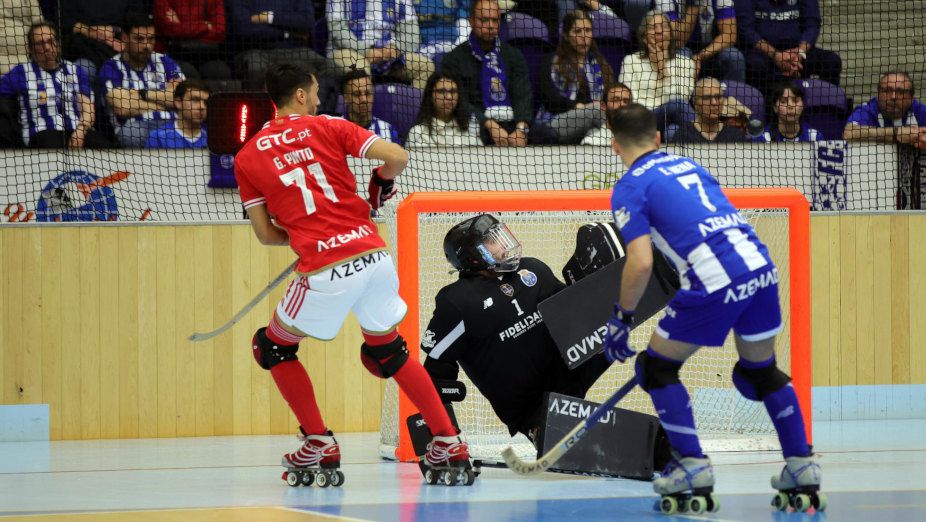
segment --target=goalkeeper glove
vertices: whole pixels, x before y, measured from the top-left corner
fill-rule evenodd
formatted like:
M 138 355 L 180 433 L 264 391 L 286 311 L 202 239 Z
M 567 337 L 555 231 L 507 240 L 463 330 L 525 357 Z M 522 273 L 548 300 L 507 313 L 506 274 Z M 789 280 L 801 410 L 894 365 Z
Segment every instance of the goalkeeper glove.
M 380 176 L 381 167 L 377 167 L 373 169 L 368 189 L 369 196 L 368 200 L 371 206 L 374 210 L 379 209 L 385 202 L 393 197 L 397 193 L 397 188 L 393 179 L 386 179 Z
M 633 312 L 622 309 L 619 304 L 615 304 L 614 313 L 607 323 L 607 327 L 608 331 L 605 339 L 604 348 L 605 356 L 610 363 L 617 361 L 623 363 L 626 359 L 635 355 L 636 351 L 631 348 L 628 344 L 629 336 L 633 323 Z

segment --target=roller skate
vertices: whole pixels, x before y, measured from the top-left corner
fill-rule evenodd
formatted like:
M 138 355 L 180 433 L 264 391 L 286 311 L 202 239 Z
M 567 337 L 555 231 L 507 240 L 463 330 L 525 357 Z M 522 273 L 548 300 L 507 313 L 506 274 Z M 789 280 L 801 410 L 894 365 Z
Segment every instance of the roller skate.
M 296 452 L 284 454 L 281 464 L 286 468 L 281 478 L 290 486 L 295 487 L 302 485 L 311 486 L 314 482 L 318 487 L 325 488 L 329 486 L 340 487 L 344 482 L 344 474 L 339 470 L 340 464 L 340 453 L 339 446 L 330 429 L 325 435 L 302 435 L 299 439 L 305 442 Z
M 771 486 L 780 492 L 772 499 L 772 506 L 781 511 L 786 511 L 789 507 L 798 512 L 803 512 L 812 507 L 817 511 L 825 511 L 827 504 L 826 494 L 819 491 L 822 477 L 820 466 L 814 460 L 814 454 L 804 457 L 789 457 L 785 459 L 786 463 L 780 474 L 771 477 Z
M 655 492 L 661 495 L 656 507 L 661 512 L 669 515 L 679 512 L 690 512 L 694 514 L 701 514 L 707 511 L 712 512 L 718 511 L 720 507 L 719 501 L 713 494 L 715 479 L 710 461 L 706 456 L 702 458 L 689 457 L 681 458 L 673 452 L 673 459 L 668 463 L 661 476 L 653 481 L 653 488 Z
M 453 436 L 434 436 L 427 446 L 427 452 L 420 459 L 419 466 L 427 483 L 432 485 L 440 483 L 450 487 L 459 484 L 469 486 L 473 484 L 478 474 L 470 462 L 468 447 L 460 434 Z

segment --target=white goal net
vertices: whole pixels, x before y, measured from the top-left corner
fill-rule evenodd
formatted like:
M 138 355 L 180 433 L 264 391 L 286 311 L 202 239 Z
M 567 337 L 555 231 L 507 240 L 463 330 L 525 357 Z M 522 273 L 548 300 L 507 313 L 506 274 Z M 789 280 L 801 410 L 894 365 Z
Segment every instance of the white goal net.
M 731 335 L 723 348 L 704 348 L 683 367 L 682 380 L 689 388 L 697 424 L 707 451 L 738 449 L 777 449 L 773 428 L 762 404 L 742 399 L 731 383 L 731 371 L 737 359 Z M 582 224 L 595 221 L 609 221 L 611 217 L 608 211 L 580 211 L 490 212 L 506 223 L 523 245 L 523 255 L 542 259 L 561 278 L 561 269 L 574 252 L 576 232 Z M 444 236 L 450 227 L 474 213 L 420 213 L 418 219 L 419 336 L 425 329 L 433 312 L 435 296 L 440 288 L 452 282 L 459 276 L 447 273 L 450 267 L 445 258 L 442 245 Z M 468 441 L 473 458 L 494 461 L 500 460 L 500 450 L 511 444 L 523 458 L 535 456 L 535 450 L 525 436 L 510 437 L 506 428 L 498 419 L 487 401 L 461 371 L 459 375 L 468 388 L 465 401 L 453 405 L 458 422 Z M 766 243 L 779 270 L 782 310 L 785 326 L 776 348 L 779 365 L 787 371 L 790 365 L 790 337 L 788 211 L 783 209 L 742 211 L 743 216 L 756 228 L 761 239 Z M 381 454 L 386 458 L 394 458 L 399 436 L 399 404 L 396 384 L 390 379 L 384 393 L 381 430 Z M 596 383 L 586 396 L 589 401 L 602 402 L 632 375 L 633 364 L 615 364 Z M 621 408 L 655 414 L 648 396 L 638 388 L 617 405 Z M 633 330 L 631 345 L 639 349 L 644 349 L 661 313 Z

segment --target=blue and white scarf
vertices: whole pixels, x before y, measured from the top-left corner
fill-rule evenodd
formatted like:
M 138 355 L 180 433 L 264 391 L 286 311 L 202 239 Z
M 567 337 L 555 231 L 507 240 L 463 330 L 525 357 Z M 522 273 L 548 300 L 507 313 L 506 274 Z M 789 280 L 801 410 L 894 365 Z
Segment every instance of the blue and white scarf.
M 474 33 L 470 33 L 469 42 L 474 57 L 482 63 L 481 80 L 481 89 L 484 108 L 488 110 L 494 107 L 511 107 L 511 101 L 506 72 L 500 49 L 500 39 L 496 38 L 493 48 L 484 52 Z
M 582 67 L 584 76 L 588 85 L 591 100 L 595 101 L 600 99 L 603 93 L 604 85 L 604 80 L 601 67 L 597 60 L 592 56 L 587 54 Z M 553 59 L 553 66 L 551 69 L 551 77 L 554 85 L 562 96 L 576 102 L 579 85 L 578 80 L 569 84 L 566 81 L 559 73 L 556 66 L 558 62 L 558 56 Z
M 396 0 L 383 0 L 378 4 L 381 4 L 381 26 L 382 35 L 372 43 L 372 47 L 377 48 L 385 47 L 393 41 L 393 30 L 401 20 L 405 18 L 405 2 L 397 4 Z M 357 39 L 363 42 L 367 21 L 367 0 L 349 0 L 348 5 L 348 24 L 351 31 Z M 405 64 L 404 56 L 399 56 L 398 58 L 372 65 L 372 71 L 377 75 L 386 73 L 395 63 Z

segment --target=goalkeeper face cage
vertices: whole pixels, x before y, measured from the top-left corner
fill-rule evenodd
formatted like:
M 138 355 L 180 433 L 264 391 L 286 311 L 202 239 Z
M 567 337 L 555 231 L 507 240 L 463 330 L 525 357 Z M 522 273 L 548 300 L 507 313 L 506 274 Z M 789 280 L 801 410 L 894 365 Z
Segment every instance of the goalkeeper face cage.
M 489 269 L 499 272 L 510 272 L 518 269 L 522 253 L 521 244 L 504 223 L 498 222 L 486 230 L 476 248 L 486 262 Z

